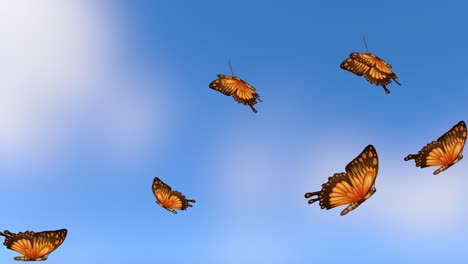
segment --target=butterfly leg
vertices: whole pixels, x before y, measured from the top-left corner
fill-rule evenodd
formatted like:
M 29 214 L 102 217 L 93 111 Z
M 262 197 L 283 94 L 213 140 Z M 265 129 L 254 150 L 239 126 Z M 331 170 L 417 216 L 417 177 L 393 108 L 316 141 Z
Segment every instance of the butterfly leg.
M 307 199 L 312 197 L 313 196 L 318 196 L 320 192 L 320 191 L 318 192 L 310 192 L 305 194 L 305 198 L 307 198 Z M 319 198 L 313 198 L 315 199 L 311 199 L 307 202 L 310 204 L 311 204 L 319 200 Z
M 390 92 L 391 91 L 387 89 L 385 85 L 382 85 L 383 88 L 388 95 Z

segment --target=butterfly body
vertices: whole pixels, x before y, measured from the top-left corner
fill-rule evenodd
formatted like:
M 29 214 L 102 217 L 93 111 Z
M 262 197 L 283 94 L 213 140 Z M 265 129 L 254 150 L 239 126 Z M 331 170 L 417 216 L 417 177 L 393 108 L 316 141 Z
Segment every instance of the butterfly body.
M 463 157 L 463 156 L 461 153 L 452 163 L 445 165 L 443 165 L 435 171 L 434 172 L 433 174 L 436 175 L 443 171 L 447 170 L 447 169 L 460 161 Z
M 392 66 L 388 63 L 382 59 L 369 52 L 364 53 L 354 52 L 349 55 L 349 56 L 340 66 L 342 69 L 347 70 L 359 76 L 365 76 L 366 80 L 378 86 L 382 86 L 387 94 L 391 92 L 385 87 L 393 80 L 399 85 L 401 85 L 397 80 L 396 74 L 391 71 Z
M 20 256 L 14 257 L 14 260 L 21 261 L 42 261 L 47 260 L 47 256 L 49 255 L 45 255 L 45 256 L 37 258 L 31 258 L 23 256 Z
M 319 204 L 322 209 L 329 209 L 344 205 L 349 205 L 340 213 L 343 215 L 356 208 L 361 204 L 372 196 L 376 192 L 375 183 L 378 171 L 378 158 L 376 150 L 372 145 L 368 145 L 359 156 L 358 156 L 345 167 L 346 172 L 340 173 L 336 173 L 331 177 L 329 177 L 328 182 L 322 185 L 322 191 L 305 193 L 305 198 L 309 199 L 309 204 L 319 201 Z M 317 198 L 310 199 L 310 198 L 317 195 Z
M 425 146 L 416 154 L 407 155 L 404 159 L 406 161 L 414 159 L 417 167 L 423 168 L 433 166 L 441 166 L 432 174 L 436 175 L 457 163 L 463 158 L 462 152 L 467 138 L 467 129 L 464 121 L 460 121 L 447 132 L 435 141 L 433 141 Z
M 368 199 L 376 192 L 376 188 L 373 186 L 363 199 L 359 200 L 358 202 L 354 202 L 348 205 L 340 214 L 342 216 L 346 215 L 346 214 L 355 209 Z
M 218 78 L 209 84 L 210 88 L 220 92 L 227 96 L 233 96 L 234 100 L 245 105 L 249 105 L 253 112 L 255 113 L 258 111 L 252 106 L 257 103 L 257 99 L 261 102 L 260 97 L 253 86 L 234 75 L 230 76 L 222 74 L 218 74 Z
M 167 210 L 177 215 L 176 209 L 181 210 L 185 210 L 189 207 L 193 206 L 189 203 L 195 203 L 195 200 L 191 200 L 187 199 L 183 194 L 177 191 L 173 191 L 170 187 L 157 177 L 155 177 L 153 182 L 152 189 L 153 193 L 156 198 L 156 203 Z
M 36 233 L 32 231 L 21 232 L 17 234 L 12 233 L 7 230 L 0 232 L 0 236 L 1 235 L 5 237 L 5 242 L 3 243 L 7 248 L 15 251 L 23 255 L 23 256 L 14 257 L 15 260 L 24 261 L 40 261 L 47 260 L 48 255 L 62 244 L 66 237 L 67 233 L 67 229 L 60 229 L 62 230 L 49 231 L 45 231 Z

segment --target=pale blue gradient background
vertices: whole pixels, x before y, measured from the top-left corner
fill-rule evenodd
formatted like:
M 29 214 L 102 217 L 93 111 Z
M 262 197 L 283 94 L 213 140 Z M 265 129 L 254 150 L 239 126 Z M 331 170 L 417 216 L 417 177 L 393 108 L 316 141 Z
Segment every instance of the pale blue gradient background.
M 464 263 L 468 261 L 466 182 L 468 164 L 465 160 L 435 177 L 432 168 L 422 170 L 402 159 L 443 134 L 459 121 L 467 118 L 468 78 L 466 72 L 468 33 L 465 4 L 453 1 L 418 4 L 399 1 L 315 1 L 291 1 L 280 3 L 265 1 L 151 1 L 106 1 L 98 5 L 85 1 L 80 13 L 92 12 L 96 20 L 76 19 L 75 23 L 88 25 L 87 31 L 105 24 L 106 42 L 95 55 L 91 44 L 88 52 L 102 64 L 99 71 L 82 84 L 72 78 L 64 83 L 79 90 L 101 91 L 88 94 L 53 127 L 54 136 L 32 150 L 10 146 L 8 150 L 0 150 L 1 228 L 17 231 L 67 228 L 69 232 L 65 243 L 49 257 L 48 263 L 441 263 Z M 318 204 L 308 205 L 303 193 L 319 190 L 328 177 L 344 168 L 368 143 L 375 146 L 381 160 L 376 186 L 378 193 L 344 218 L 339 215 L 342 208 L 328 211 L 320 209 Z M 365 52 L 362 35 L 367 39 L 369 51 L 389 62 L 402 85 L 389 84 L 391 94 L 338 67 L 352 51 Z M 264 103 L 257 103 L 258 114 L 207 87 L 218 73 L 229 74 L 228 58 L 232 59 L 234 73 L 257 88 Z M 194 207 L 174 215 L 156 205 L 150 186 L 155 175 L 197 202 Z M 1 263 L 13 263 L 14 252 L 0 249 Z M 7 114 L 1 114 L 2 130 L 8 131 Z M 40 13 L 55 5 L 53 0 L 34 11 Z M 10 86 L 1 85 L 2 97 L 8 98 Z M 27 121 L 48 120 L 48 116 L 32 117 Z M 110 53 L 101 58 L 103 50 Z

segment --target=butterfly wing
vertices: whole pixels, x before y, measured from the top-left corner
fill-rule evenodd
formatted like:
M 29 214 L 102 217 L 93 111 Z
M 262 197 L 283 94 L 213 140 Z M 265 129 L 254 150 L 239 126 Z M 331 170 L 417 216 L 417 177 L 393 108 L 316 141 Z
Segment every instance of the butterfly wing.
M 375 183 L 376 178 L 378 173 L 378 158 L 377 153 L 375 149 L 372 145 L 368 145 L 361 153 L 361 154 L 348 164 L 345 169 L 349 176 L 351 184 L 354 188 L 352 193 L 356 198 L 356 199 L 365 197 Z
M 349 71 L 359 76 L 361 76 L 368 72 L 370 68 L 369 66 L 357 60 L 351 58 L 347 58 L 340 66 L 341 68 Z
M 329 209 L 343 205 L 357 203 L 362 203 L 374 185 L 378 171 L 378 158 L 376 150 L 372 145 L 368 145 L 359 156 L 358 156 L 346 166 L 346 173 L 337 173 L 328 179 L 328 182 L 322 185 L 322 191 L 315 193 L 309 193 L 304 196 L 309 199 L 312 195 L 317 194 L 319 198 L 310 200 L 313 202 L 319 201 L 322 209 Z
M 464 121 L 460 121 L 447 132 L 435 141 L 433 141 L 425 146 L 416 154 L 411 154 L 406 157 L 405 160 L 415 159 L 416 167 L 420 167 L 423 168 L 433 166 L 446 166 L 445 169 L 452 165 L 461 158 L 461 154 L 465 144 L 467 136 L 467 129 Z M 436 174 L 443 170 L 438 170 Z
M 256 89 L 248 83 L 235 76 L 230 76 L 219 74 L 218 77 L 219 79 L 215 80 L 211 83 L 210 83 L 209 87 L 222 93 L 228 96 L 232 95 L 235 101 L 242 104 L 250 106 L 255 113 L 257 111 L 252 107 L 257 103 L 257 99 L 261 101 L 260 96 L 256 93 Z
M 390 83 L 392 78 L 397 78 L 395 74 L 390 70 L 392 66 L 383 60 L 374 55 L 370 53 L 362 54 L 364 53 L 359 53 L 355 52 L 350 55 L 350 57 L 370 67 L 370 69 L 365 76 L 367 80 L 371 83 L 378 85 L 382 85 L 386 86 Z
M 157 200 L 158 204 L 172 213 L 177 214 L 175 209 L 182 210 L 186 210 L 188 206 L 192 206 L 187 203 L 190 202 L 196 202 L 193 200 L 187 200 L 185 196 L 181 193 L 177 191 L 172 191 L 170 187 L 159 179 L 158 177 L 155 177 L 152 187 L 153 192 Z
M 351 203 L 357 201 L 355 196 L 348 196 L 347 193 L 353 193 L 353 187 L 351 184 L 349 176 L 347 173 L 337 173 L 330 177 L 329 176 L 328 182 L 322 185 L 322 189 L 319 195 L 320 206 L 322 209 L 326 208 L 327 210 L 335 207 Z
M 62 230 L 47 231 L 36 233 L 32 231 L 21 232 L 17 234 L 15 234 L 5 231 L 5 233 L 10 235 L 6 237 L 4 244 L 7 248 L 15 251 L 23 255 L 19 257 L 15 257 L 15 260 L 31 261 L 32 260 L 43 260 L 47 259 L 47 255 L 56 249 L 62 244 L 66 237 L 67 233 L 67 229 L 60 229 Z
M 172 208 L 180 210 L 186 210 L 188 206 L 188 203 L 186 197 L 181 193 L 177 191 L 173 191 L 170 198 L 171 206 Z
M 467 136 L 467 130 L 466 125 L 464 121 L 460 121 L 447 132 L 436 140 L 440 142 L 446 155 L 445 158 L 446 162 L 452 163 L 463 151 Z
M 391 78 L 387 75 L 384 74 L 374 68 L 371 68 L 367 73 L 365 76 L 366 80 L 371 83 L 377 85 L 385 86 L 391 83 Z
M 226 95 L 227 96 L 231 96 L 235 90 L 235 89 L 234 85 L 229 85 L 229 81 L 227 81 L 232 79 L 232 77 L 231 76 L 223 75 L 224 74 L 219 74 L 218 77 L 220 79 L 217 79 L 210 83 L 209 87 Z
M 156 201 L 159 205 L 175 214 L 177 213 L 176 211 L 167 207 L 168 202 L 170 198 L 172 192 L 171 187 L 166 184 L 161 180 L 157 177 L 155 177 L 153 181 L 152 189 L 153 193 L 156 198 Z
M 38 255 L 43 256 L 45 256 L 49 254 L 60 246 L 64 241 L 67 235 L 67 229 L 60 229 L 62 230 L 48 231 L 40 232 L 35 234 L 34 239 L 34 243 L 33 247 L 37 247 L 38 251 Z
M 354 52 L 350 54 L 350 58 L 351 58 L 360 62 L 370 67 L 374 67 L 381 72 L 385 74 L 390 74 L 394 73 L 390 70 L 392 67 L 391 65 L 382 59 L 369 52 L 365 53 Z

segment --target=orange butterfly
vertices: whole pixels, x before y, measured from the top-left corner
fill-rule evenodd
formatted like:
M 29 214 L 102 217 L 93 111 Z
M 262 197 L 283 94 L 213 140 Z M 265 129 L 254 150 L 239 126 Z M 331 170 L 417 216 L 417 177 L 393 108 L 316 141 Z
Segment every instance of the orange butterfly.
M 463 158 L 462 152 L 467 138 L 467 129 L 464 121 L 461 121 L 454 126 L 447 132 L 436 140 L 428 144 L 419 151 L 418 154 L 411 154 L 404 158 L 405 162 L 411 159 L 415 159 L 416 167 L 420 167 L 423 168 L 431 166 L 442 166 L 432 173 L 435 175 L 447 169 L 459 161 Z
M 229 60 L 229 65 L 231 70 L 232 76 L 222 75 L 224 74 L 218 74 L 218 78 L 209 84 L 209 87 L 213 89 L 222 93 L 227 96 L 231 96 L 239 103 L 250 106 L 254 113 L 257 113 L 257 110 L 252 106 L 257 103 L 257 99 L 261 102 L 260 96 L 256 93 L 256 89 L 248 83 L 242 80 L 233 74 L 232 67 Z
M 47 260 L 48 255 L 62 244 L 66 237 L 67 233 L 67 229 L 60 229 L 62 230 L 46 231 L 36 233 L 32 231 L 21 232 L 17 234 L 8 231 L 0 232 L 0 235 L 5 237 L 4 245 L 9 249 L 13 250 L 23 255 L 23 256 L 14 257 L 14 260 L 27 261 L 40 261 Z
M 384 89 L 387 94 L 391 93 L 386 87 L 386 85 L 390 84 L 392 79 L 399 85 L 402 85 L 396 80 L 397 76 L 390 70 L 392 66 L 383 60 L 369 52 L 368 52 L 366 43 L 364 38 L 364 42 L 366 49 L 366 54 L 362 53 L 356 52 L 351 53 L 349 58 L 342 62 L 343 63 L 339 66 L 343 69 L 350 71 L 359 76 L 365 75 L 366 80 L 378 86 L 381 85 Z
M 328 178 L 328 182 L 322 185 L 322 190 L 317 192 L 310 192 L 305 194 L 305 198 L 309 199 L 313 196 L 317 196 L 317 198 L 308 200 L 309 205 L 319 200 L 320 207 L 323 209 L 326 208 L 327 210 L 338 206 L 349 204 L 341 213 L 342 216 L 353 210 L 369 198 L 376 192 L 375 183 L 378 171 L 378 158 L 376 150 L 372 145 L 368 145 L 357 157 L 346 166 L 344 173 L 336 173 L 331 177 Z
M 188 202 L 194 203 L 197 201 L 193 200 L 186 199 L 186 197 L 177 191 L 172 191 L 171 187 L 164 183 L 157 177 L 155 177 L 152 186 L 152 190 L 156 198 L 156 203 L 175 214 L 178 214 L 174 209 L 182 210 L 186 210 L 187 208 L 193 206 Z

